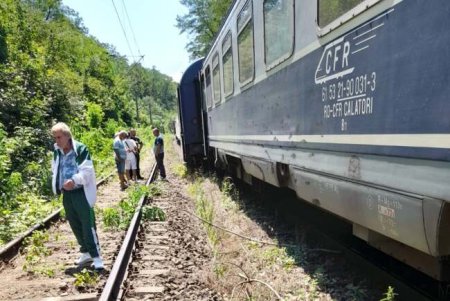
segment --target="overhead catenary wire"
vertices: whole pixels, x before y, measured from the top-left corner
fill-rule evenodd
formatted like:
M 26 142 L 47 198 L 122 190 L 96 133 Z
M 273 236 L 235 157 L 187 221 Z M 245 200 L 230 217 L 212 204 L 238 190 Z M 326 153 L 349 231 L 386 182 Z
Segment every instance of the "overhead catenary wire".
M 135 45 L 137 49 L 138 55 L 138 56 L 141 60 L 143 57 L 143 55 L 141 55 L 140 49 L 134 33 L 133 27 L 130 20 L 126 6 L 124 0 L 122 0 L 122 5 L 125 13 L 126 19 L 127 17 L 128 24 L 130 28 L 134 42 Z
M 129 42 L 125 29 L 122 22 L 119 14 L 115 4 L 114 1 L 115 0 L 111 0 L 115 11 L 120 25 L 125 38 L 127 44 L 132 57 L 135 57 Z

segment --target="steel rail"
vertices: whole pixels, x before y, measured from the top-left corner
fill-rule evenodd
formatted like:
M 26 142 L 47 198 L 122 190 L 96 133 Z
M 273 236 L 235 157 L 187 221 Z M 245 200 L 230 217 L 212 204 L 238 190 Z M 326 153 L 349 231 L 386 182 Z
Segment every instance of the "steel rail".
M 102 293 L 98 300 L 101 301 L 114 300 L 118 300 L 121 291 L 121 287 L 123 283 L 131 257 L 132 251 L 134 247 L 142 215 L 142 209 L 146 202 L 147 198 L 144 195 L 140 200 L 130 224 L 118 255 L 113 266 Z M 146 187 L 155 180 L 156 172 L 156 164 L 154 164 L 151 171 L 150 176 L 146 183 Z
M 25 232 L 5 245 L 0 251 L 0 260 L 4 262 L 10 261 L 18 252 L 24 241 L 27 237 L 31 236 L 34 231 L 44 228 L 49 227 L 51 224 L 59 219 L 63 207 L 57 208 L 57 210 L 50 214 L 40 222 L 36 224 L 30 228 Z M 110 173 L 109 175 L 97 182 L 96 186 L 98 187 L 105 183 L 114 173 Z

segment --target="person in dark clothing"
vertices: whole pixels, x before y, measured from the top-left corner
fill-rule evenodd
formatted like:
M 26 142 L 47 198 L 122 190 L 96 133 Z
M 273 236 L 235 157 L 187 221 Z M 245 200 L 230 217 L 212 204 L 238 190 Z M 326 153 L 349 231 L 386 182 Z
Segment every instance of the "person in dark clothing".
M 137 136 L 136 135 L 136 130 L 134 129 L 130 129 L 129 133 L 130 137 L 130 139 L 134 140 L 137 146 L 137 150 L 135 153 L 137 169 L 136 170 L 137 174 L 137 178 L 138 180 L 142 180 L 143 178 L 140 173 L 140 164 L 139 166 L 140 158 L 140 152 L 143 146 L 143 143 L 141 139 Z
M 166 174 L 164 164 L 163 162 L 164 158 L 164 143 L 162 135 L 160 133 L 158 128 L 154 128 L 153 131 L 153 135 L 157 138 L 155 138 L 153 150 L 155 157 L 156 162 L 159 170 L 161 180 L 165 180 L 166 178 Z

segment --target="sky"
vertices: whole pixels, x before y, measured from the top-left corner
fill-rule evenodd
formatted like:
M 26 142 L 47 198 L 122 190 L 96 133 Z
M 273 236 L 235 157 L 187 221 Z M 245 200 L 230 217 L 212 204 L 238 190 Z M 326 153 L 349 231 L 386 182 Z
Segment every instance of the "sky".
M 178 82 L 183 72 L 190 65 L 189 55 L 185 49 L 189 39 L 186 34 L 180 35 L 179 30 L 176 26 L 176 16 L 187 14 L 187 8 L 179 3 L 180 0 L 63 0 L 63 4 L 77 11 L 82 19 L 84 26 L 88 28 L 89 34 L 95 37 L 101 42 L 113 45 L 120 54 L 126 56 L 130 63 L 139 60 L 139 53 L 145 57 L 140 60 L 141 65 L 147 68 L 155 67 L 158 71 L 171 77 Z M 116 9 L 121 19 L 117 17 Z M 123 32 L 126 32 L 127 40 Z M 120 21 L 124 29 L 120 26 Z

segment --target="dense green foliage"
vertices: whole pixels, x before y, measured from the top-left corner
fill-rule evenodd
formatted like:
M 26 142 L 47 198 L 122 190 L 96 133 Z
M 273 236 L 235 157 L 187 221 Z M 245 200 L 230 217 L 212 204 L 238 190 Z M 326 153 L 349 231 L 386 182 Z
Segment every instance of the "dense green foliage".
M 68 122 L 75 138 L 87 145 L 93 157 L 98 177 L 113 168 L 112 143 L 113 134 L 120 128 L 157 126 L 163 128 L 167 117 L 174 109 L 176 101 L 176 85 L 171 78 L 154 69 L 146 69 L 138 63 L 131 64 L 112 47 L 101 43 L 89 35 L 77 13 L 71 9 L 62 5 L 62 0 L 1 0 L 0 5 L 0 145 L 0 245 L 53 209 L 46 206 L 51 198 L 50 179 L 50 160 L 53 141 L 49 130 L 56 121 Z
M 333 21 L 354 7 L 364 1 L 362 0 L 320 0 L 319 3 L 319 19 L 318 17 L 319 26 L 325 26 Z
M 226 15 L 230 6 L 233 2 L 233 0 L 180 0 L 179 2 L 188 8 L 188 13 L 182 16 L 177 16 L 177 28 L 179 28 L 181 33 L 187 32 L 191 37 L 191 41 L 187 44 L 186 48 L 192 59 L 203 57 L 206 55 L 216 35 L 220 29 L 223 19 Z

